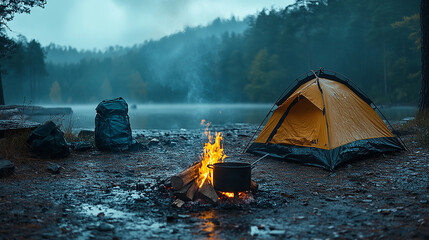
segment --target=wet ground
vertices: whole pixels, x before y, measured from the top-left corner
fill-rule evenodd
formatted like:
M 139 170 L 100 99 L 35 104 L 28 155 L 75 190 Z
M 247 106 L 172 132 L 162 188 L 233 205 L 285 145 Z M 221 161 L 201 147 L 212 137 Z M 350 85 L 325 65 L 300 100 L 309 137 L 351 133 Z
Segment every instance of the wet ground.
M 35 159 L 13 160 L 16 170 L 14 175 L 0 180 L 0 239 L 225 239 L 343 239 L 429 239 L 429 151 L 415 146 L 410 132 L 402 136 L 411 151 L 378 156 L 349 163 L 333 172 L 314 167 L 305 166 L 272 159 L 264 159 L 252 172 L 253 178 L 260 186 L 253 202 L 236 207 L 230 204 L 213 206 L 196 202 L 177 209 L 171 205 L 173 200 L 163 185 L 163 180 L 189 166 L 198 159 L 206 138 L 201 130 L 158 131 L 154 130 L 141 131 L 134 134 L 143 143 L 155 138 L 160 142 L 153 141 L 146 150 L 116 154 L 92 150 L 82 153 L 73 152 L 67 159 L 51 160 L 63 167 L 58 175 L 46 171 L 47 160 Z M 212 131 L 222 131 L 224 135 L 224 147 L 227 155 L 238 157 L 256 127 L 252 125 L 225 125 L 212 127 Z M 243 154 L 243 161 L 252 162 L 259 157 Z

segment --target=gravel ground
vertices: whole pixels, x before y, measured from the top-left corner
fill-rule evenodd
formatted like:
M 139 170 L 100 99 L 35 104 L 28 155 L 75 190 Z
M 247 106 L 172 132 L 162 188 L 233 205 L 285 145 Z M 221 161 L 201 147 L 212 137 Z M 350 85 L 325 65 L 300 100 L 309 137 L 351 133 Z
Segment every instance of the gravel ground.
M 259 163 L 252 173 L 252 177 L 259 185 L 259 190 L 249 203 L 239 205 L 221 204 L 214 206 L 198 201 L 176 208 L 171 205 L 173 199 L 162 183 L 165 179 L 189 166 L 198 159 L 206 139 L 202 129 L 192 130 L 181 130 L 168 131 L 146 130 L 134 132 L 135 138 L 149 147 L 144 150 L 120 153 L 105 153 L 95 149 L 84 152 L 73 152 L 68 158 L 55 160 L 31 159 L 12 160 L 16 167 L 14 175 L 0 179 L 0 239 L 225 239 L 336 239 L 429 239 L 429 153 L 428 148 L 418 148 L 412 140 L 415 132 L 403 132 L 402 137 L 411 151 L 376 156 L 349 163 L 332 172 L 321 169 L 268 158 Z M 211 131 L 223 131 L 225 152 L 229 156 L 240 156 L 243 161 L 251 163 L 259 157 L 248 154 L 239 155 L 257 126 L 244 124 L 211 126 Z M 58 175 L 45 170 L 49 161 L 58 164 L 62 167 Z M 148 144 L 153 137 L 159 140 Z

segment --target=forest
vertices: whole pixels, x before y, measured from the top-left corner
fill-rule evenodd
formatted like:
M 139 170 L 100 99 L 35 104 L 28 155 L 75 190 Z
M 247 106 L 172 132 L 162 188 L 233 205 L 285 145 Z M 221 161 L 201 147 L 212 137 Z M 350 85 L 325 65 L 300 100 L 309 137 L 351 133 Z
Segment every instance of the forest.
M 244 19 L 217 19 L 207 26 L 189 27 L 180 32 L 155 40 L 148 40 L 130 47 L 114 46 L 104 50 L 79 50 L 69 46 L 65 47 L 56 45 L 42 46 L 35 40 L 28 41 L 25 37 L 15 38 L 16 45 L 12 55 L 2 60 L 5 96 L 7 104 L 24 102 L 62 104 L 77 104 L 98 102 L 105 99 L 121 96 L 131 103 L 202 103 L 219 102 L 223 103 L 250 102 L 272 103 L 290 83 L 302 74 L 312 69 L 316 70 L 321 67 L 344 74 L 361 88 L 378 104 L 392 104 L 417 105 L 420 86 L 420 45 L 419 0 L 298 0 L 293 4 L 283 9 L 266 9 Z

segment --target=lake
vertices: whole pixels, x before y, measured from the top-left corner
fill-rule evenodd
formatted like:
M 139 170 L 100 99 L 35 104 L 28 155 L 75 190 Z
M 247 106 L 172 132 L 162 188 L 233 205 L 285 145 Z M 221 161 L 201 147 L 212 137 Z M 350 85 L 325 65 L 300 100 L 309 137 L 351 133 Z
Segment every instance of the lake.
M 129 114 L 132 129 L 192 129 L 201 128 L 200 123 L 202 119 L 209 121 L 213 124 L 246 123 L 255 124 L 259 124 L 265 117 L 272 105 L 273 104 L 138 104 L 129 108 Z M 71 122 L 72 128 L 87 129 L 93 129 L 95 124 L 96 109 L 97 104 L 77 105 L 66 106 L 72 108 L 73 114 L 71 121 L 67 118 L 62 118 L 63 126 L 69 126 Z M 413 117 L 417 107 L 408 106 L 382 107 L 382 111 L 389 121 L 398 121 L 408 117 Z

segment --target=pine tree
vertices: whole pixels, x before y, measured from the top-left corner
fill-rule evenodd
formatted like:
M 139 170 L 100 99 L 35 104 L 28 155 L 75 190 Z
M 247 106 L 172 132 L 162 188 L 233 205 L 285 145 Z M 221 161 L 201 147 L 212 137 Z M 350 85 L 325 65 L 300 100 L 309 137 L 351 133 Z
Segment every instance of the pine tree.
M 429 1 L 425 0 L 421 0 L 420 16 L 421 32 L 421 62 L 422 66 L 421 73 L 421 88 L 419 106 L 419 115 L 425 119 L 429 119 L 429 59 Z

